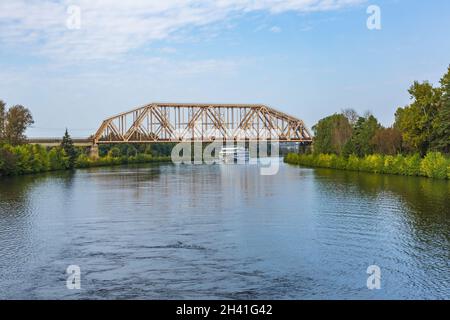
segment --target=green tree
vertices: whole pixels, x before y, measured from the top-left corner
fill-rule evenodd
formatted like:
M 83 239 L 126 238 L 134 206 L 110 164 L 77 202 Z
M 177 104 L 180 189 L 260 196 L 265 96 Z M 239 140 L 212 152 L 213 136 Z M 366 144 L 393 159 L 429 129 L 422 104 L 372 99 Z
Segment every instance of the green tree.
M 77 158 L 77 152 L 75 148 L 72 140 L 69 134 L 67 129 L 66 128 L 65 134 L 62 141 L 61 146 L 68 158 L 68 165 L 69 169 L 73 169 L 75 165 L 75 162 Z
M 16 154 L 14 152 L 13 147 L 8 145 L 5 145 L 0 147 L 0 176 L 3 175 L 12 175 L 17 173 L 17 168 L 18 158 Z
M 352 129 L 348 119 L 342 114 L 336 114 L 322 119 L 313 127 L 314 135 L 314 153 L 337 154 L 342 154 L 344 146 L 351 137 L 352 133 Z
M 440 101 L 441 91 L 439 88 L 435 88 L 427 82 L 420 83 L 416 81 L 410 88 L 409 92 L 413 101 L 410 105 L 403 108 L 399 108 L 395 115 L 395 127 L 402 132 L 402 136 L 405 148 L 410 152 L 420 152 L 421 155 L 425 155 L 429 149 L 433 133 L 433 121 L 438 112 L 438 105 Z
M 23 144 L 26 140 L 25 132 L 28 127 L 34 123 L 32 116 L 29 110 L 23 106 L 19 105 L 14 105 L 16 106 L 11 107 L 6 114 L 6 122 L 4 125 L 4 139 L 8 144 L 16 145 Z
M 113 158 L 117 158 L 121 156 L 121 152 L 119 148 L 115 147 L 113 147 L 109 150 L 108 155 L 109 156 Z
M 6 119 L 6 103 L 5 105 L 4 101 L 0 100 L 0 143 L 4 141 L 4 134 Z
M 380 126 L 377 119 L 371 114 L 368 114 L 364 117 L 359 117 L 359 118 L 353 128 L 353 133 L 351 139 L 347 143 L 344 149 L 345 150 L 344 154 L 348 155 L 353 153 L 361 157 L 368 155 L 373 153 L 373 147 L 372 140 Z
M 450 65 L 447 72 L 440 81 L 441 87 L 441 97 L 440 101 L 438 105 L 438 109 L 437 114 L 432 123 L 432 127 L 433 131 L 431 145 L 432 149 L 436 151 L 440 151 L 446 153 L 450 153 Z
M 66 154 L 63 148 L 61 147 L 55 147 L 50 150 L 48 154 L 49 160 L 49 165 L 51 170 L 64 170 L 68 168 L 69 166 L 69 159 Z
M 137 149 L 131 144 L 127 146 L 126 153 L 127 157 L 134 156 L 136 156 L 138 152 L 137 153 Z

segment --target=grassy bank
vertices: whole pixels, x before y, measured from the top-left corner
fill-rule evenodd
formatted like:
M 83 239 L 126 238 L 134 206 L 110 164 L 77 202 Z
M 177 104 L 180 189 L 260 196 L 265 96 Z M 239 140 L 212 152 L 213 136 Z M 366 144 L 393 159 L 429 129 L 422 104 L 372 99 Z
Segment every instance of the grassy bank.
M 70 158 L 61 147 L 56 147 L 48 149 L 39 145 L 26 145 L 13 146 L 3 143 L 0 147 L 0 176 L 12 176 L 62 170 L 70 170 L 74 168 L 82 168 L 131 164 L 159 162 L 166 162 L 172 159 L 168 156 L 153 156 L 150 154 L 137 154 L 129 156 L 119 155 L 115 156 L 110 153 L 97 159 L 91 159 L 84 152 L 80 152 L 77 156 L 73 164 L 71 164 Z
M 421 176 L 438 179 L 450 179 L 450 159 L 438 152 L 430 152 L 423 158 L 416 154 L 407 156 L 399 155 L 395 156 L 375 154 L 360 158 L 354 155 L 347 157 L 339 156 L 332 154 L 320 154 L 316 155 L 310 154 L 288 154 L 284 159 L 286 163 L 311 167 L 330 168 L 335 169 L 357 171 L 385 174 L 390 174 L 410 176 Z

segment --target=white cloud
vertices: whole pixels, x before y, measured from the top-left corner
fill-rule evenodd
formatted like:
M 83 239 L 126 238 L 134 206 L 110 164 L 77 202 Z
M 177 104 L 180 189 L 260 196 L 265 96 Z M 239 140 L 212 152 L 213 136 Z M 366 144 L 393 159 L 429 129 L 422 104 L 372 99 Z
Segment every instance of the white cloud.
M 13 1 L 1 1 L 0 6 L 0 45 L 13 48 L 24 49 L 47 58 L 65 61 L 83 61 L 93 59 L 115 59 L 127 53 L 159 40 L 164 40 L 187 28 L 204 27 L 230 19 L 241 14 L 256 11 L 265 11 L 275 14 L 290 11 L 303 12 L 334 10 L 360 3 L 365 0 L 163 0 L 59 0 L 17 0 Z M 70 30 L 66 27 L 67 9 L 71 4 L 81 7 L 81 30 Z
M 277 26 L 274 26 L 270 28 L 270 31 L 274 33 L 278 33 L 282 31 L 282 30 L 281 28 Z

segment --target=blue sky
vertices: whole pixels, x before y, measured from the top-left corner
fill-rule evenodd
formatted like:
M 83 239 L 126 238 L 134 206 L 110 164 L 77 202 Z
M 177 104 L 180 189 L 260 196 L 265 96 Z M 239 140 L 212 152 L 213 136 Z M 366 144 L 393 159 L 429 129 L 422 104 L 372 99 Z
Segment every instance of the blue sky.
M 384 125 L 392 125 L 396 108 L 409 102 L 408 88 L 414 80 L 437 82 L 450 63 L 450 1 L 391 0 L 379 1 L 349 0 L 218 0 L 121 1 L 117 0 L 30 1 L 24 0 L 10 1 L 0 0 L 0 98 L 10 104 L 22 104 L 31 109 L 36 123 L 28 132 L 29 136 L 61 136 L 66 126 L 75 137 L 86 136 L 94 132 L 104 118 L 153 101 L 176 102 L 263 103 L 301 118 L 311 127 L 321 118 L 345 108 L 353 108 L 362 114 L 369 109 Z M 381 30 L 369 30 L 366 26 L 368 5 L 378 5 L 381 10 Z M 80 29 L 69 29 L 66 25 L 70 5 L 77 5 L 81 11 Z

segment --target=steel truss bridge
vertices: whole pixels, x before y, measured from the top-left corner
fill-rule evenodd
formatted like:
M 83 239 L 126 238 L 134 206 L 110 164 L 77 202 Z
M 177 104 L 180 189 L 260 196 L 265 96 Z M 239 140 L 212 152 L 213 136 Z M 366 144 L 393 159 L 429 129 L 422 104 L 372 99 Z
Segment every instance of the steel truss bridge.
M 228 104 L 188 104 L 166 103 L 152 103 L 142 107 L 105 119 L 95 134 L 92 141 L 94 146 L 98 144 L 133 143 L 178 142 L 194 142 L 233 141 L 239 142 L 244 141 L 260 141 L 264 140 L 276 142 L 297 142 L 308 144 L 312 142 L 312 138 L 303 121 L 294 117 L 264 105 Z

